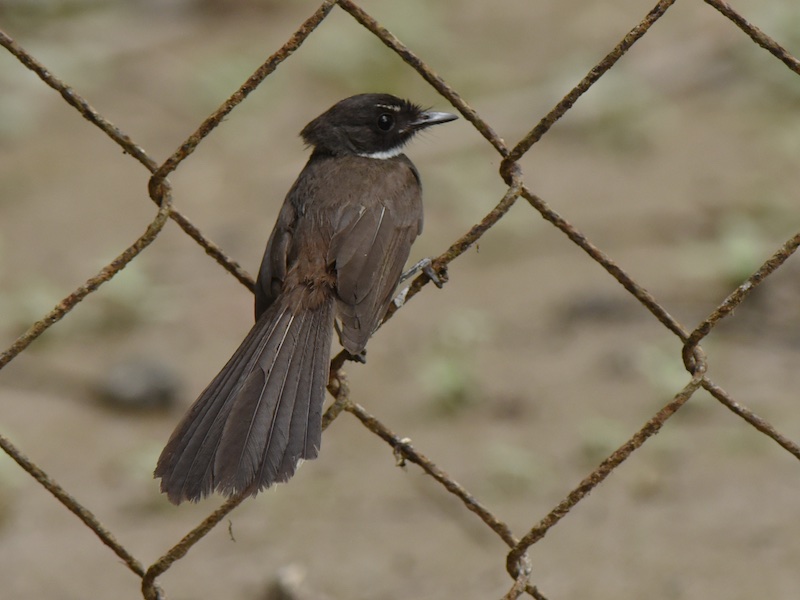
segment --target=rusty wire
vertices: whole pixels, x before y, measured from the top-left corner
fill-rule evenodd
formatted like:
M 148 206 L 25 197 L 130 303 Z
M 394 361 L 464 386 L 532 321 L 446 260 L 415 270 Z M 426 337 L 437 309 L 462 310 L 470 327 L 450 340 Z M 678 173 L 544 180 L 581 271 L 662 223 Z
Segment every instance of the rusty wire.
M 531 581 L 531 561 L 525 553 L 654 434 L 702 387 L 720 403 L 800 460 L 800 446 L 730 396 L 707 375 L 707 358 L 699 343 L 761 283 L 783 264 L 800 246 L 800 234 L 794 236 L 691 331 L 674 319 L 662 304 L 566 219 L 557 213 L 527 185 L 518 162 L 619 59 L 658 22 L 676 0 L 661 0 L 521 139 L 510 148 L 466 100 L 423 60 L 352 0 L 325 0 L 269 58 L 161 164 L 51 72 L 9 36 L 0 30 L 0 44 L 87 119 L 150 172 L 149 196 L 158 209 L 143 234 L 101 270 L 67 296 L 0 354 L 0 370 L 50 327 L 137 257 L 160 233 L 168 219 L 172 219 L 215 260 L 252 291 L 254 279 L 174 207 L 167 176 L 186 160 L 211 131 L 278 67 L 291 56 L 337 6 L 399 56 L 467 119 L 501 157 L 499 174 L 509 187 L 496 206 L 478 223 L 445 249 L 433 262 L 433 268 L 445 278 L 447 265 L 471 247 L 506 214 L 520 197 L 603 268 L 683 343 L 682 357 L 691 380 L 673 398 L 521 537 L 516 536 L 505 522 L 430 459 L 351 398 L 341 355 L 334 357 L 328 389 L 335 399 L 323 417 L 324 429 L 343 412 L 353 415 L 364 427 L 386 442 L 399 460 L 414 463 L 457 499 L 509 547 L 505 565 L 513 583 L 503 598 L 514 599 L 525 593 L 537 599 L 546 598 Z M 94 514 L 22 453 L 8 438 L 0 434 L 0 448 L 98 536 L 141 581 L 142 596 L 148 600 L 166 597 L 157 580 L 246 498 L 242 496 L 229 499 L 146 569 L 97 519 Z M 800 74 L 800 61 L 722 0 L 704 0 L 795 73 Z M 412 282 L 407 298 L 412 298 L 429 280 L 422 274 Z M 390 318 L 398 309 L 393 305 L 385 318 Z

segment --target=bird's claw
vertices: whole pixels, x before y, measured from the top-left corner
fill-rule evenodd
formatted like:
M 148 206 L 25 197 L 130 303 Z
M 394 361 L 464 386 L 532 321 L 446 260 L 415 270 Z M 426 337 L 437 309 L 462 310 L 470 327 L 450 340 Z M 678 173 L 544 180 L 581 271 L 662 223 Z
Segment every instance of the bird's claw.
M 399 282 L 402 283 L 415 275 L 421 270 L 438 288 L 442 288 L 444 283 L 447 281 L 447 275 L 446 268 L 442 267 L 438 273 L 433 267 L 432 259 L 425 257 L 418 262 L 402 275 Z
M 363 364 L 366 364 L 367 361 L 366 356 L 366 350 L 363 350 L 357 354 L 354 354 L 346 351 L 347 355 L 347 359 L 351 361 L 356 362 Z

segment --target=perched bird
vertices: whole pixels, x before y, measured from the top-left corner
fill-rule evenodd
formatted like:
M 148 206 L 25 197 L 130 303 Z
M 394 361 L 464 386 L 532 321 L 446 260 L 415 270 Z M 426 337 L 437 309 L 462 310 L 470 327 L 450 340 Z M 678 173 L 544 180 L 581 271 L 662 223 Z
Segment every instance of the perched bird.
M 403 152 L 404 145 L 420 130 L 458 118 L 450 113 L 426 111 L 411 102 L 386 94 L 361 94 L 342 100 L 304 127 L 300 136 L 314 151 L 286 197 L 264 253 L 255 290 L 255 325 L 218 375 L 200 395 L 174 431 L 158 461 L 155 474 L 171 502 L 195 501 L 215 491 L 229 496 L 257 492 L 277 482 L 289 480 L 301 460 L 316 458 L 321 443 L 321 416 L 329 370 L 331 340 L 335 322 L 341 345 L 354 358 L 362 357 L 368 340 L 381 322 L 394 295 L 413 241 L 422 230 L 423 214 L 419 173 Z

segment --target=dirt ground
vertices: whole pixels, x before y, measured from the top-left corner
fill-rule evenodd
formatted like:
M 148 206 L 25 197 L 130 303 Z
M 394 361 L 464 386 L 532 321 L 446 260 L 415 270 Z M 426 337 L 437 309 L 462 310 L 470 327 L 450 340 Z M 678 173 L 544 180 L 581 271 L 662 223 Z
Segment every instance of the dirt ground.
M 521 536 L 687 383 L 678 340 L 580 250 L 522 201 L 472 249 L 452 264 L 445 289 L 425 288 L 370 342 L 368 365 L 347 366 L 353 398 L 457 480 Z M 529 187 L 614 259 L 690 330 L 799 228 L 800 79 L 708 6 L 680 2 L 524 157 L 523 168 Z M 148 565 L 219 505 L 219 498 L 175 508 L 160 495 L 151 474 L 158 454 L 181 414 L 234 350 L 252 322 L 252 296 L 171 222 L 150 248 L 0 372 L 0 431 L 95 514 L 136 557 Z M 702 392 L 530 550 L 534 583 L 550 598 L 793 599 L 800 597 L 800 470 L 797 459 Z M 159 580 L 169 598 L 265 599 L 270 582 L 289 566 L 302 571 L 312 599 L 500 598 L 510 586 L 502 541 L 417 467 L 397 468 L 390 448 L 345 413 L 325 433 L 320 459 L 304 465 L 292 481 L 246 502 Z M 0 3 L 0 26 L 160 162 L 313 12 L 316 2 L 93 2 Z M 156 211 L 146 195 L 148 173 L 3 50 L 0 57 L 0 346 L 4 347 L 140 235 Z M 296 132 L 341 97 L 364 91 L 388 91 L 446 111 L 449 107 L 422 79 L 338 8 L 316 33 L 224 122 L 170 178 L 177 208 L 253 274 L 281 201 L 308 156 Z M 655 0 L 448 2 L 365 0 L 363 6 L 411 47 L 464 96 L 510 145 L 524 135 L 652 6 Z M 77 519 L 3 454 L 0 458 L 0 597 L 11 599 L 140 598 L 138 579 Z M 705 341 L 710 376 L 735 399 L 800 441 L 800 264 L 794 256 Z M 439 254 L 497 204 L 504 191 L 496 153 L 464 119 L 425 134 L 408 148 L 425 185 L 426 227 L 412 258 Z M 118 409 L 102 399 L 115 368 L 134 365 L 177 393 L 169 409 Z M 735 6 L 792 52 L 800 55 L 800 9 L 790 0 L 747 0 Z

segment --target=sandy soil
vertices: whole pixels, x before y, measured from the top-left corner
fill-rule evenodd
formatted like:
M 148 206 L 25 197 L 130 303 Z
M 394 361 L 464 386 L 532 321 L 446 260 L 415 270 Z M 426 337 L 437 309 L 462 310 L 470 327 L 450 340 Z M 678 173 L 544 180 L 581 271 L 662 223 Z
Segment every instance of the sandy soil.
M 415 297 L 370 343 L 368 364 L 348 367 L 353 398 L 433 460 L 522 535 L 689 381 L 680 362 L 680 343 L 609 276 L 523 202 L 450 268 L 450 284 Z M 529 186 L 622 266 L 689 329 L 798 229 L 798 80 L 790 71 L 703 3 L 679 3 L 522 161 Z M 144 563 L 152 562 L 219 504 L 218 498 L 175 509 L 159 493 L 151 475 L 157 454 L 183 411 L 228 357 L 250 325 L 250 294 L 171 223 L 153 245 L 118 277 L 91 296 L 0 373 L 0 431 L 83 503 Z M 800 594 L 800 473 L 796 459 L 706 395 L 701 393 L 530 551 L 535 582 L 548 598 L 799 598 Z M 160 579 L 169 598 L 256 599 L 289 564 L 303 568 L 312 599 L 500 598 L 509 587 L 503 542 L 417 467 L 397 468 L 389 447 L 345 414 L 326 432 L 321 456 L 287 484 L 247 502 Z M 181 3 L 167 10 L 155 3 L 77 2 L 64 9 L 40 2 L 38 13 L 0 5 L 1 27 L 160 161 L 167 156 L 312 12 L 314 3 Z M 142 233 L 155 211 L 146 194 L 147 173 L 5 52 L 0 52 L 0 342 L 4 346 Z M 448 105 L 416 75 L 342 11 L 335 11 L 308 42 L 214 132 L 172 177 L 176 207 L 253 273 L 283 196 L 307 157 L 296 132 L 340 97 L 367 90 L 386 90 L 444 110 Z M 367 1 L 364 6 L 421 55 L 476 108 L 509 144 L 523 136 L 652 6 L 653 1 L 449 3 Z M 0 456 L 0 596 L 11 599 L 139 598 L 139 582 L 78 520 L 4 456 Z M 712 377 L 734 397 L 794 439 L 799 440 L 800 266 L 794 257 L 705 342 Z M 494 206 L 504 193 L 496 154 L 467 122 L 460 120 L 418 139 L 408 151 L 425 181 L 427 222 L 413 257 L 438 254 Z M 101 401 L 112 367 L 141 363 L 177 386 L 177 401 L 169 410 L 121 410 Z M 787 1 L 749 1 L 736 7 L 797 54 L 799 10 Z

